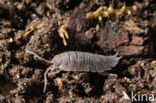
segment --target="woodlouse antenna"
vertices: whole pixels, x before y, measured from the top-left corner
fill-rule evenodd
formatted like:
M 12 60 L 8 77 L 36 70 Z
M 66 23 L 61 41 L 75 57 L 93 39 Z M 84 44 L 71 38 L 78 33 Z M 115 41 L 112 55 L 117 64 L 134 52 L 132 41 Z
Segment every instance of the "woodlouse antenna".
M 43 93 L 45 93 L 47 85 L 47 73 L 52 69 L 50 67 L 45 71 L 44 76 L 44 86 Z
M 39 60 L 43 61 L 48 64 L 54 64 L 52 62 L 45 59 L 41 57 L 35 53 L 31 51 L 30 51 L 27 49 L 24 50 L 29 54 L 33 55 L 39 59 Z M 45 71 L 44 76 L 44 87 L 43 92 L 45 93 L 47 85 L 47 74 L 49 71 L 49 70 L 53 69 L 50 67 Z
M 43 93 L 47 92 L 46 91 L 47 83 L 48 79 L 47 81 L 47 75 L 50 70 L 57 70 L 52 72 L 54 73 L 50 75 L 53 75 L 58 73 L 62 70 L 60 70 L 54 67 L 56 66 L 53 65 L 51 66 L 45 71 L 44 76 L 44 86 Z
M 41 57 L 40 56 L 33 52 L 28 50 L 29 49 L 25 49 L 25 51 L 29 54 L 33 55 L 39 59 L 40 60 L 48 64 L 52 64 L 52 62 Z

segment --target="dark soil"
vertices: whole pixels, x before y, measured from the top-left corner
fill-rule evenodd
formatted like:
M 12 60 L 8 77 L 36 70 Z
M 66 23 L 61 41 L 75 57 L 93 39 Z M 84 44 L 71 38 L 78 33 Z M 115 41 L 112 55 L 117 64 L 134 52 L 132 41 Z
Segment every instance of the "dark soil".
M 0 103 L 128 103 L 135 102 L 131 100 L 132 91 L 135 95 L 146 94 L 156 94 L 156 34 L 155 36 L 156 29 L 156 2 L 153 0 L 135 0 L 131 1 L 125 0 L 114 0 L 115 8 L 121 8 L 125 1 L 127 6 L 131 6 L 136 5 L 138 9 L 137 13 L 130 15 L 123 15 L 119 18 L 115 17 L 105 18 L 100 22 L 96 20 L 89 20 L 85 18 L 86 13 L 97 10 L 101 6 L 109 6 L 112 2 L 108 0 L 0 0 Z M 55 74 L 52 70 L 48 73 L 48 84 L 46 93 L 43 93 L 44 81 L 44 73 L 50 65 L 47 64 L 39 60 L 32 55 L 25 52 L 25 48 L 34 52 L 45 59 L 50 60 L 57 54 L 67 51 L 82 51 L 105 55 L 114 55 L 117 51 L 122 58 L 117 66 L 111 70 L 104 73 L 76 72 L 69 72 L 61 71 Z M 59 35 L 58 32 L 62 25 L 66 25 L 69 37 L 66 41 L 68 46 L 64 46 L 62 39 Z M 148 100 L 144 97 L 144 102 L 155 103 Z M 129 98 L 125 98 L 126 94 Z

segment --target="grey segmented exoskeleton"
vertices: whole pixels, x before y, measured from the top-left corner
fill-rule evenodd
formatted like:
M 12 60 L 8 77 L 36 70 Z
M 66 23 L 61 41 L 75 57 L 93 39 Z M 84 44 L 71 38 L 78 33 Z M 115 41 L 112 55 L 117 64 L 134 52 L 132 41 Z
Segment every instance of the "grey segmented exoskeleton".
M 45 92 L 47 84 L 47 74 L 49 71 L 50 70 L 55 68 L 65 71 L 74 71 L 91 72 L 105 72 L 106 70 L 110 70 L 112 68 L 116 66 L 121 58 L 122 57 L 117 57 L 118 53 L 112 56 L 103 56 L 103 55 L 88 53 L 89 52 L 72 51 L 64 52 L 60 54 L 54 56 L 52 60 L 49 60 L 49 61 L 39 56 L 33 52 L 26 49 L 26 52 L 35 56 L 39 59 L 47 63 L 52 65 L 45 71 L 44 76 L 44 89 L 43 91 Z

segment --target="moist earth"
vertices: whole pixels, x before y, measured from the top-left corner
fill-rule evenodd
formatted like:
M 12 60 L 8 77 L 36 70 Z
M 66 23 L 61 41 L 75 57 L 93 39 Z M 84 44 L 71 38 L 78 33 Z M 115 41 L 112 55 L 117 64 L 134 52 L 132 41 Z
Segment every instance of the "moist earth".
M 116 9 L 121 8 L 125 1 L 127 6 L 131 6 L 135 5 L 137 8 L 137 12 L 131 15 L 127 15 L 125 14 L 120 17 L 103 18 L 102 21 L 88 19 L 85 17 L 88 12 L 96 11 L 99 7 L 104 6 L 109 7 L 113 1 L 103 0 L 35 0 L 1 0 L 0 3 L 0 103 L 132 103 L 138 100 L 137 96 L 143 94 L 156 94 L 156 34 L 155 36 L 156 29 L 156 4 L 154 0 L 135 0 L 131 1 L 125 0 L 114 0 L 114 8 Z M 122 58 L 116 67 L 111 70 L 102 73 L 59 71 L 50 70 L 47 76 L 48 80 L 47 90 L 43 94 L 44 80 L 44 73 L 49 66 L 52 66 L 43 62 L 31 55 L 25 52 L 25 48 L 34 52 L 40 56 L 48 60 L 52 60 L 53 57 L 58 54 L 67 51 L 81 51 L 105 55 L 114 55 L 117 51 Z M 63 25 L 65 25 L 66 29 L 61 29 L 61 31 L 66 31 L 69 37 L 65 39 L 67 43 L 66 47 L 62 41 L 63 38 L 59 35 L 58 31 Z M 144 102 L 155 103 L 147 99 L 143 98 Z M 131 99 L 132 93 L 135 95 L 135 99 Z

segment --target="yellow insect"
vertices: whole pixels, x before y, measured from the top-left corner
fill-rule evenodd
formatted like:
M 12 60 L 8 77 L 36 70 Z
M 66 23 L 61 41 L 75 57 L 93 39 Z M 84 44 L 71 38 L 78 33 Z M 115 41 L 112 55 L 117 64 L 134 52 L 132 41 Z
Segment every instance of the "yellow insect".
M 128 14 L 126 15 L 131 15 L 133 13 L 137 11 L 137 7 L 134 5 L 135 6 L 126 7 L 126 3 L 124 1 L 124 5 L 119 9 L 115 9 L 113 8 L 114 6 L 114 2 L 113 0 L 109 7 L 103 6 L 99 7 L 96 11 L 90 12 L 89 11 L 86 15 L 86 19 L 96 19 L 101 22 L 102 20 L 102 18 L 109 18 L 114 16 L 118 18 L 125 14 L 125 15 Z

